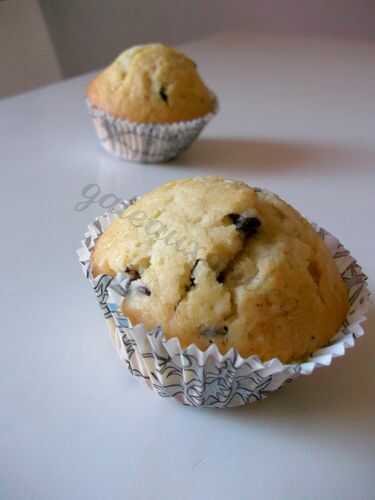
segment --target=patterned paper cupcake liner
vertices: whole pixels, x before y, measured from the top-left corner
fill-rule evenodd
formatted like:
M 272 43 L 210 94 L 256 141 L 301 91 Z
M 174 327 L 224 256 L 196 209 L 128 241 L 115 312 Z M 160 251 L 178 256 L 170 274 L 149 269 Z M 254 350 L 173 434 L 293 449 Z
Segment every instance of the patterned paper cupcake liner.
M 98 137 L 103 147 L 110 153 L 125 160 L 148 163 L 165 162 L 174 158 L 188 148 L 218 111 L 218 102 L 215 96 L 215 107 L 213 111 L 197 119 L 166 124 L 150 124 L 134 123 L 122 118 L 116 118 L 110 114 L 99 109 L 86 100 Z
M 130 281 L 126 274 L 120 273 L 115 276 L 101 275 L 94 278 L 91 271 L 90 257 L 96 241 L 116 216 L 117 218 L 134 200 L 121 203 L 112 212 L 99 217 L 90 225 L 78 253 L 83 272 L 93 288 L 108 324 L 116 349 L 132 375 L 143 378 L 152 389 L 163 397 L 173 397 L 184 404 L 199 407 L 228 407 L 244 405 L 264 398 L 287 382 L 300 376 L 310 374 L 317 368 L 330 365 L 334 357 L 343 356 L 348 348 L 353 346 L 356 339 L 364 334 L 361 324 L 365 320 L 369 302 L 369 293 L 365 274 L 347 249 L 330 233 L 316 225 L 314 227 L 329 249 L 340 272 L 349 290 L 350 309 L 342 327 L 327 346 L 314 352 L 310 358 L 301 362 L 286 364 L 277 359 L 263 362 L 255 355 L 244 359 L 234 348 L 222 355 L 214 344 L 204 352 L 193 345 L 183 349 L 177 338 L 166 339 L 160 327 L 148 332 L 142 325 L 132 325 L 129 319 L 123 315 L 121 305 L 130 287 Z

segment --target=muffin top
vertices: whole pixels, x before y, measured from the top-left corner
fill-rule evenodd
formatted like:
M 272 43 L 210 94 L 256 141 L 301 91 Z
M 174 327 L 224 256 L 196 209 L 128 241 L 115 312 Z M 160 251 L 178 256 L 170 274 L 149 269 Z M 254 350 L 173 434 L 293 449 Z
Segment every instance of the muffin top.
M 264 361 L 276 357 L 285 362 L 301 360 L 326 343 L 342 325 L 348 309 L 347 289 L 328 250 L 316 231 L 298 212 L 277 196 L 267 191 L 249 187 L 246 183 L 215 177 L 198 177 L 170 182 L 141 197 L 114 221 L 98 240 L 92 254 L 92 268 L 94 276 L 124 272 L 129 280 L 129 290 L 123 302 L 123 311 L 133 324 L 143 323 L 148 330 L 161 325 L 166 338 L 178 337 L 183 347 L 193 343 L 203 350 L 214 342 L 223 354 L 232 347 L 237 349 L 242 356 L 257 355 Z
M 167 123 L 190 120 L 200 117 L 214 110 L 215 104 L 215 98 L 202 81 L 197 71 L 195 63 L 181 53 L 174 49 L 161 44 L 149 44 L 131 48 L 122 53 L 112 64 L 96 77 L 88 86 L 87 95 L 91 104 L 117 117 L 125 118 L 132 122 L 145 123 Z

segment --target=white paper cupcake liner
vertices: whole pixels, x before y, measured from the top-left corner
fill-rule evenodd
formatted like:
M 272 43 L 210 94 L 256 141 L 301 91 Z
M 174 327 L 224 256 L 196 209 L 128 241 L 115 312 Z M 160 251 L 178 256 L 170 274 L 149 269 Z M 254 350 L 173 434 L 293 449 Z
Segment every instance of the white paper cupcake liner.
M 83 272 L 93 288 L 108 323 L 115 346 L 121 358 L 127 365 L 131 374 L 143 378 L 152 389 L 163 397 L 173 397 L 186 405 L 201 407 L 230 407 L 244 405 L 264 398 L 287 382 L 301 375 L 311 374 L 316 368 L 330 365 L 334 357 L 343 356 L 348 348 L 353 346 L 356 339 L 364 334 L 361 324 L 365 320 L 369 302 L 369 293 L 365 274 L 347 249 L 330 233 L 316 225 L 314 227 L 329 249 L 340 272 L 349 290 L 350 309 L 342 327 L 327 346 L 316 351 L 307 361 L 285 364 L 276 358 L 263 363 L 256 355 L 244 359 L 236 350 L 232 349 L 222 355 L 214 344 L 204 352 L 193 345 L 183 349 L 177 338 L 166 340 L 160 327 L 148 332 L 141 324 L 133 326 L 128 318 L 123 315 L 121 306 L 129 286 L 129 278 L 121 272 L 114 278 L 108 275 L 92 276 L 90 261 L 90 257 L 96 241 L 113 219 L 119 216 L 133 201 L 124 201 L 112 212 L 99 217 L 90 225 L 78 253 Z
M 103 111 L 92 105 L 88 99 L 86 101 L 99 139 L 102 145 L 109 153 L 126 160 L 148 163 L 165 162 L 174 158 L 189 147 L 217 112 L 218 108 L 217 100 L 215 96 L 215 106 L 214 111 L 194 120 L 177 122 L 169 124 L 150 124 L 134 123 L 122 118 L 116 118 L 109 113 Z

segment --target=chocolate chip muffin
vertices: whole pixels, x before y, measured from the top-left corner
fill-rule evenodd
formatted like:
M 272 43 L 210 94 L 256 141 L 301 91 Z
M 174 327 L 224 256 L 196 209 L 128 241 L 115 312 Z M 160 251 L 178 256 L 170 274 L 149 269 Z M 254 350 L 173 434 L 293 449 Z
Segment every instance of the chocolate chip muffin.
M 172 48 L 161 44 L 136 46 L 125 51 L 116 58 L 114 62 L 94 79 L 89 85 L 87 91 L 87 96 L 91 104 L 115 117 L 124 118 L 132 122 L 141 123 L 170 123 L 191 120 L 201 117 L 213 111 L 215 106 L 215 98 L 202 81 L 198 73 L 195 63 L 183 54 Z
M 214 342 L 223 354 L 233 347 L 243 356 L 257 355 L 264 361 L 275 357 L 284 362 L 301 360 L 328 342 L 342 325 L 348 309 L 347 289 L 327 248 L 311 225 L 293 208 L 277 196 L 265 190 L 250 187 L 241 182 L 215 177 L 199 177 L 170 182 L 141 197 L 107 228 L 96 244 L 91 260 L 93 275 L 123 273 L 127 291 L 123 304 L 123 311 L 133 324 L 143 323 L 148 330 L 161 326 L 167 338 L 177 337 L 184 348 L 193 343 L 203 350 Z

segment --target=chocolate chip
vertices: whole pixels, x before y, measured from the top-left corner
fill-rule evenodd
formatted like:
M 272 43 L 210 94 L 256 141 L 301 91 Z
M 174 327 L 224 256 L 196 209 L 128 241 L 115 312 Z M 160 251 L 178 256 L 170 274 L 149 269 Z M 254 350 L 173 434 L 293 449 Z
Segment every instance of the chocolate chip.
M 226 270 L 222 271 L 217 275 L 217 278 L 216 278 L 219 283 L 224 283 L 225 277 L 225 271 Z
M 131 267 L 126 267 L 125 272 L 125 273 L 129 275 L 129 279 L 132 281 L 139 279 L 141 277 L 139 273 L 136 269 L 129 268 Z
M 144 285 L 139 285 L 141 286 L 137 287 L 137 291 L 140 293 L 145 294 L 143 295 L 149 296 L 151 295 L 151 291 Z
M 162 100 L 166 103 L 168 103 L 168 96 L 166 92 L 166 90 L 164 86 L 162 86 L 159 91 L 159 95 Z
M 196 285 L 194 276 L 194 272 L 198 264 L 201 259 L 197 259 L 194 264 L 191 270 L 190 277 L 190 287 L 187 287 L 188 290 Z
M 223 336 L 227 334 L 228 332 L 228 328 L 227 326 L 221 327 L 213 327 L 209 326 L 211 327 L 201 327 L 200 330 L 200 335 L 204 336 L 210 339 L 211 338 L 218 336 Z
M 228 215 L 231 220 L 236 227 L 236 229 L 242 233 L 247 237 L 249 237 L 255 234 L 257 230 L 261 225 L 261 221 L 256 217 L 248 217 L 233 213 Z

